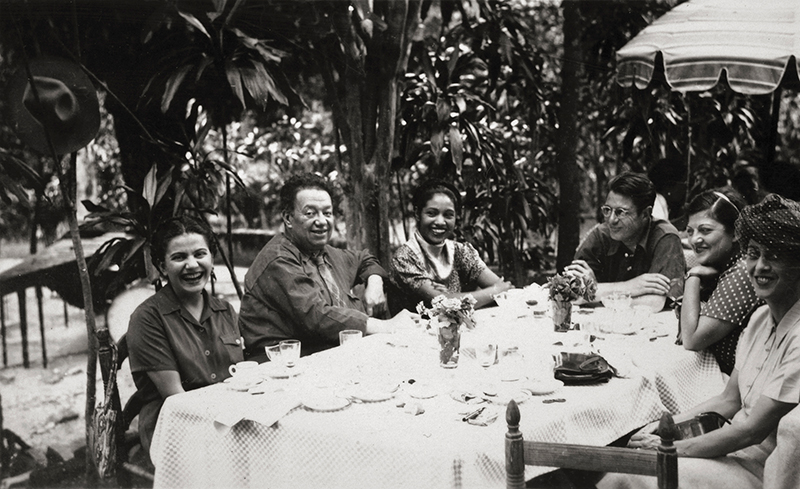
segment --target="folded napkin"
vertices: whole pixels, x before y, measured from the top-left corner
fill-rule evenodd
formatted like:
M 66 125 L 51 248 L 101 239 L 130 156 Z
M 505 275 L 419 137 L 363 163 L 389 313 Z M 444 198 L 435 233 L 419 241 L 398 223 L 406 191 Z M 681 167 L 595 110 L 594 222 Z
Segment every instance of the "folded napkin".
M 293 395 L 283 397 L 267 399 L 256 402 L 241 402 L 227 406 L 226 411 L 218 413 L 214 419 L 214 426 L 217 431 L 223 434 L 227 433 L 230 429 L 243 419 L 250 420 L 266 426 L 271 426 L 295 408 L 301 405 L 299 398 Z

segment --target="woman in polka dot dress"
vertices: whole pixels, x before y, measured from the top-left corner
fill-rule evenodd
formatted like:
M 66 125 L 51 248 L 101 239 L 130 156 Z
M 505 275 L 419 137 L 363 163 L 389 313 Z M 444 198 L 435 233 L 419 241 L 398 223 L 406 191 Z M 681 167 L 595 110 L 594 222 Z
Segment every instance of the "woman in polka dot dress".
M 680 338 L 685 348 L 692 351 L 708 350 L 713 353 L 724 373 L 730 374 L 734 364 L 737 341 L 754 307 L 761 304 L 747 275 L 740 251 L 739 243 L 734 240 L 734 224 L 746 203 L 737 191 L 727 188 L 706 191 L 694 198 L 687 208 L 688 219 L 687 234 L 698 264 L 689 269 L 686 275 L 680 317 Z

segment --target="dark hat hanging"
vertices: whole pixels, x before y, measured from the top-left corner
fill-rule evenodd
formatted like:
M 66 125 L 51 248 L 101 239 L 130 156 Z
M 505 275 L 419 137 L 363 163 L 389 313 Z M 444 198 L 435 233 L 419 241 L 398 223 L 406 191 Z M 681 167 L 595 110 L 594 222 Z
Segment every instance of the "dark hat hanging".
M 50 154 L 50 150 L 45 132 L 45 126 L 49 132 L 56 154 L 61 155 L 73 152 L 87 145 L 97 134 L 100 123 L 99 105 L 95 88 L 79 65 L 64 59 L 48 57 L 30 61 L 30 68 L 39 98 L 38 102 L 30 84 L 26 70 L 22 66 L 12 77 L 8 86 L 8 97 L 14 129 L 21 140 L 33 149 L 45 154 Z

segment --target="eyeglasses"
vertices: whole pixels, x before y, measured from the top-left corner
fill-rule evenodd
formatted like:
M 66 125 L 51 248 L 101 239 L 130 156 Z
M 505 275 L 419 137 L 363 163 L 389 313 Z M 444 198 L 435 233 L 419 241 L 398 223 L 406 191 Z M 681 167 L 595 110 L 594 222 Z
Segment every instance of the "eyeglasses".
M 762 257 L 767 261 L 773 263 L 779 260 L 780 258 L 778 254 L 772 251 L 766 250 L 762 251 L 757 248 L 752 246 L 748 246 L 744 253 L 745 257 L 749 260 L 757 260 Z
M 623 208 L 613 208 L 604 204 L 600 209 L 604 217 L 607 219 L 613 214 L 617 219 L 623 219 L 628 217 L 632 215 L 633 211 Z

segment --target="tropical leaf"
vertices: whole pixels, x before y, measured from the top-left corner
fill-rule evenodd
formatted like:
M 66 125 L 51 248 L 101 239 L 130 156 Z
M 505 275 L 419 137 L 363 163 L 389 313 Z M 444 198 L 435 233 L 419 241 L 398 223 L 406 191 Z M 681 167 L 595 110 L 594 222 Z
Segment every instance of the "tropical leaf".
M 194 15 L 178 10 L 178 14 L 190 25 L 202 33 L 210 39 L 212 38 L 208 31 L 207 31 L 205 27 Z
M 179 67 L 169 78 L 166 83 L 165 90 L 161 102 L 161 111 L 166 113 L 175 95 L 179 89 L 188 72 L 192 69 L 192 65 L 186 64 Z
M 156 201 L 157 187 L 158 183 L 157 180 L 157 167 L 154 163 L 144 178 L 142 195 L 151 209 L 154 207 Z

